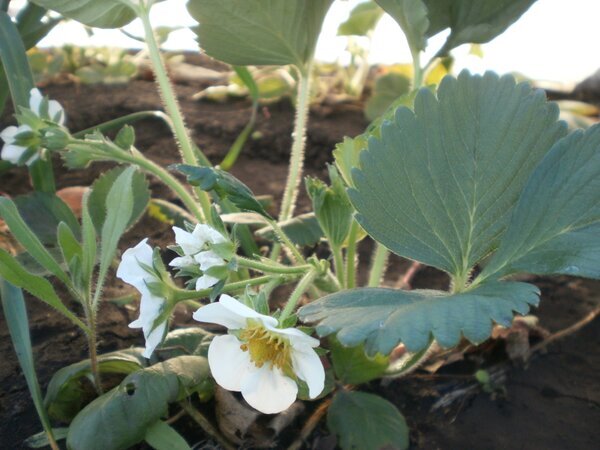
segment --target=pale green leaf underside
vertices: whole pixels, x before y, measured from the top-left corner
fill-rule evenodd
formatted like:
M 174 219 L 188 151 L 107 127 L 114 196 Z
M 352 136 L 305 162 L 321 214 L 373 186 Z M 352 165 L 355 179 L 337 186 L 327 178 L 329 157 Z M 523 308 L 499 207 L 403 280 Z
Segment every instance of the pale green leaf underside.
M 328 411 L 327 422 L 330 431 L 338 435 L 340 447 L 344 450 L 358 449 L 363 450 L 378 450 L 383 448 L 406 449 L 409 445 L 409 430 L 404 418 L 393 404 L 377 395 L 361 392 L 352 392 L 340 390 L 336 394 Z
M 324 18 L 333 0 L 284 0 L 189 0 L 188 5 L 189 13 L 201 24 L 197 29 L 200 45 L 210 56 L 233 65 L 282 65 L 293 64 L 302 69 L 312 58 Z
M 454 275 L 464 276 L 474 265 L 495 248 L 510 219 L 510 213 L 531 172 L 556 141 L 566 133 L 564 123 L 557 122 L 558 108 L 545 100 L 544 92 L 532 90 L 527 84 L 516 84 L 511 76 L 499 77 L 491 72 L 477 77 L 464 72 L 457 78 L 447 77 L 441 82 L 437 97 L 425 88 L 416 95 L 414 111 L 403 107 L 396 110 L 395 120 L 383 124 L 380 139 L 370 138 L 367 151 L 361 152 L 360 169 L 352 171 L 355 188 L 350 190 L 350 197 L 358 212 L 357 220 L 371 236 L 395 253 L 444 270 Z
M 427 8 L 422 0 L 376 0 L 377 3 L 389 14 L 393 17 L 395 21 L 399 24 L 406 36 L 411 52 L 416 53 L 425 49 L 426 45 L 425 35 L 429 25 L 429 21 L 427 15 Z
M 454 294 L 439 291 L 423 290 L 408 291 L 379 288 L 362 288 L 339 292 L 322 298 L 300 309 L 299 316 L 304 322 L 318 322 L 316 330 L 321 337 L 337 332 L 338 341 L 347 346 L 354 346 L 364 342 L 368 354 L 389 354 L 401 341 L 412 353 L 426 348 L 432 335 L 442 347 L 449 348 L 458 344 L 462 335 L 473 343 L 480 343 L 490 336 L 493 321 L 506 327 L 511 324 L 514 311 L 525 315 L 531 305 L 537 305 L 539 291 L 534 285 L 518 282 L 490 282 L 470 291 Z
M 568 274 L 600 279 L 600 126 L 594 126 L 584 132 L 577 131 L 558 141 L 531 176 L 515 209 L 512 219 L 499 248 L 482 275 L 487 276 L 493 273 L 497 276 L 517 272 L 526 272 L 538 274 Z
M 116 0 L 30 0 L 34 3 L 47 9 L 55 11 L 69 18 L 73 19 L 86 25 L 101 28 L 119 28 L 131 22 L 135 17 L 133 10 L 124 4 Z
M 464 43 L 483 43 L 488 42 L 503 32 L 523 14 L 537 0 L 423 0 L 428 10 L 429 26 L 426 35 L 430 37 L 449 27 L 451 32 L 439 54 L 445 54 L 450 50 Z
M 342 36 L 348 36 L 355 35 L 366 36 L 374 29 L 383 14 L 383 10 L 373 1 L 368 1 L 359 4 L 352 10 L 348 19 L 339 26 L 337 35 Z

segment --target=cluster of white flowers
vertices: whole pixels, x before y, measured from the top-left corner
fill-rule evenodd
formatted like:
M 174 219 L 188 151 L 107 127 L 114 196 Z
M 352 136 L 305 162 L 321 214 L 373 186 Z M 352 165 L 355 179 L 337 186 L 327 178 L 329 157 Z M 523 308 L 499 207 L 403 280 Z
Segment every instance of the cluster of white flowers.
M 273 317 L 261 314 L 224 293 L 217 302 L 202 307 L 193 314 L 194 320 L 222 325 L 228 329 L 228 334 L 215 337 L 210 344 L 208 358 L 212 374 L 218 384 L 228 390 L 239 392 L 252 407 L 266 414 L 278 413 L 288 408 L 295 400 L 298 394 L 297 380 L 303 380 L 308 387 L 310 398 L 316 398 L 324 388 L 325 373 L 323 366 L 314 348 L 319 346 L 319 341 L 294 328 L 278 328 L 279 322 Z M 138 319 L 129 325 L 133 328 L 142 328 L 146 343 L 144 356 L 149 358 L 166 334 L 169 304 L 168 300 L 158 295 L 149 287 L 163 282 L 153 263 L 153 251 L 145 239 L 136 246 L 124 252 L 117 276 L 137 289 L 141 294 L 140 313 Z M 184 254 L 171 262 L 171 266 L 181 268 L 196 264 L 204 271 L 212 267 L 225 264 L 224 260 L 208 247 L 227 242 L 227 238 L 207 225 L 197 225 L 191 233 L 174 226 L 176 241 Z M 196 289 L 204 289 L 217 283 L 218 279 L 205 274 L 196 281 Z
M 169 265 L 180 269 L 198 265 L 203 274 L 196 280 L 195 289 L 200 290 L 210 288 L 218 282 L 219 278 L 207 274 L 206 272 L 213 267 L 225 265 L 227 263 L 219 255 L 212 250 L 208 248 L 211 244 L 221 244 L 227 242 L 227 239 L 220 233 L 211 227 L 205 224 L 197 224 L 191 233 L 182 229 L 177 227 L 172 227 L 175 234 L 175 241 L 183 253 L 183 255 L 172 260 Z
M 18 165 L 23 155 L 29 148 L 18 144 L 18 136 L 21 134 L 34 131 L 30 125 L 26 124 L 18 126 L 9 126 L 0 133 L 0 138 L 4 141 L 4 145 L 0 153 L 0 159 L 8 161 Z M 51 121 L 61 126 L 65 124 L 65 114 L 61 105 L 56 100 L 46 100 L 38 89 L 33 88 L 30 92 L 29 108 L 38 118 Z M 24 164 L 30 165 L 39 158 L 39 152 L 35 152 Z

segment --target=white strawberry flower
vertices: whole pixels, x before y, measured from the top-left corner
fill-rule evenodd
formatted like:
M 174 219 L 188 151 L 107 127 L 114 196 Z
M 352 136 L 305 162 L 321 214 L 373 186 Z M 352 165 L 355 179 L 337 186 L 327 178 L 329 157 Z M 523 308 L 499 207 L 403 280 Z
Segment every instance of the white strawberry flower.
M 65 114 L 61 105 L 56 100 L 45 100 L 42 94 L 38 89 L 35 88 L 30 91 L 29 108 L 38 118 L 52 121 L 61 126 L 65 124 Z M 4 145 L 0 154 L 0 159 L 8 161 L 14 164 L 18 164 L 23 154 L 27 151 L 28 147 L 16 143 L 18 134 L 25 132 L 29 132 L 36 131 L 32 128 L 33 124 L 23 124 L 18 127 L 10 126 L 3 130 L 0 134 L 0 138 L 4 141 Z M 24 164 L 29 165 L 39 158 L 41 149 L 32 155 Z
M 150 269 L 153 267 L 153 250 L 147 243 L 147 237 L 136 246 L 125 251 L 117 271 L 117 276 L 125 282 L 135 287 L 141 293 L 140 313 L 139 318 L 129 324 L 129 328 L 142 328 L 146 343 L 143 355 L 149 359 L 155 349 L 161 342 L 166 332 L 167 326 L 167 319 L 155 326 L 155 322 L 162 314 L 167 306 L 165 298 L 153 294 L 147 285 L 161 281 L 160 277 Z
M 230 296 L 223 294 L 218 301 L 200 308 L 192 315 L 196 321 L 218 324 L 228 328 L 229 334 L 215 337 L 209 346 L 208 357 L 211 373 L 218 384 L 227 390 L 239 392 L 252 407 L 265 414 L 273 414 L 286 410 L 296 399 L 299 390 L 295 379 L 303 380 L 308 386 L 310 398 L 316 398 L 324 388 L 325 372 L 322 363 L 314 348 L 319 346 L 319 341 L 295 328 L 279 328 L 277 319 L 257 312 Z
M 48 100 L 45 107 L 44 97 L 37 87 L 30 91 L 29 107 L 39 118 L 48 119 L 62 126 L 65 121 L 65 113 L 60 103 L 55 100 Z
M 18 127 L 10 126 L 0 132 L 0 137 L 4 142 L 0 155 L 0 159 L 11 162 L 13 164 L 17 165 L 23 154 L 27 151 L 27 147 L 22 146 L 17 144 L 17 135 L 26 132 L 31 132 L 32 128 L 27 125 L 22 125 Z M 28 166 L 38 159 L 38 153 L 34 153 L 26 162 Z
M 207 274 L 206 272 L 213 267 L 226 265 L 226 261 L 215 252 L 208 247 L 212 244 L 219 244 L 226 243 L 227 239 L 220 233 L 208 225 L 204 224 L 197 224 L 191 233 L 182 229 L 177 227 L 172 227 L 175 234 L 175 240 L 181 249 L 183 256 L 175 258 L 169 263 L 170 266 L 180 269 L 196 265 L 204 273 L 196 281 L 195 289 L 200 290 L 210 288 L 219 282 L 219 278 Z

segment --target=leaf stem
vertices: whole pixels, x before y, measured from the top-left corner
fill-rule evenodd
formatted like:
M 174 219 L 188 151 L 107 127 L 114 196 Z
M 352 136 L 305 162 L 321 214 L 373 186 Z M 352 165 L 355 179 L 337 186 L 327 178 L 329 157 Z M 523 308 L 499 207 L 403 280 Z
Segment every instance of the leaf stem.
M 387 268 L 387 263 L 389 256 L 389 252 L 384 246 L 379 243 L 376 243 L 376 247 L 373 254 L 372 259 L 371 266 L 368 283 L 368 287 L 377 287 L 380 283 L 386 268 Z
M 291 315 L 302 296 L 312 285 L 315 279 L 318 275 L 318 271 L 314 269 L 304 275 L 304 276 L 299 282 L 294 290 L 290 296 L 279 318 L 279 322 L 282 323 L 285 319 Z
M 170 117 L 173 124 L 173 131 L 178 142 L 182 157 L 183 162 L 187 164 L 194 165 L 198 164 L 197 156 L 203 165 L 210 165 L 208 159 L 199 151 L 195 150 L 177 101 L 174 91 L 167 73 L 165 65 L 153 30 L 150 22 L 149 13 L 149 8 L 141 5 L 137 12 L 143 24 L 146 42 L 161 97 L 167 112 Z M 196 193 L 200 201 L 205 221 L 209 221 L 211 217 L 210 211 L 211 207 L 211 203 L 209 195 L 200 189 L 195 189 Z
M 293 134 L 293 141 L 288 176 L 280 210 L 279 221 L 282 222 L 290 219 L 293 215 L 301 178 L 303 171 L 305 140 L 309 109 L 310 91 L 310 82 L 311 64 L 307 67 L 299 70 L 299 76 L 297 96 L 295 122 Z
M 335 273 L 339 283 L 343 288 L 347 286 L 345 278 L 345 270 L 343 254 L 341 246 L 332 246 L 332 251 L 334 266 Z
M 245 257 L 237 256 L 237 262 L 239 266 L 248 268 L 266 273 L 283 274 L 303 274 L 314 267 L 312 265 L 308 264 L 297 266 L 286 266 L 278 264 L 266 264 L 259 261 L 246 258 Z
M 220 291 L 224 293 L 230 292 L 246 288 L 248 286 L 253 286 L 265 284 L 271 281 L 276 276 L 270 275 L 264 275 L 266 276 L 256 277 L 251 279 L 239 281 L 227 284 Z M 194 290 L 178 289 L 174 290 L 174 295 L 173 300 L 176 302 L 192 300 L 202 298 L 209 296 L 213 289 L 211 288 L 196 291 Z M 298 274 L 292 274 L 286 275 L 286 278 L 291 278 L 292 280 L 299 277 L 300 273 Z
M 354 221 L 353 219 L 348 238 L 348 245 L 346 255 L 346 288 L 351 289 L 356 287 L 356 276 L 357 258 L 356 254 L 357 246 L 357 239 L 359 230 L 359 226 L 355 219 Z
M 296 263 L 305 264 L 305 260 L 303 256 L 295 245 L 275 220 L 266 219 L 271 227 L 278 237 L 283 245 L 288 249 Z M 278 255 L 279 247 L 274 246 L 271 257 L 272 259 L 276 259 L 277 256 L 273 257 L 274 253 Z

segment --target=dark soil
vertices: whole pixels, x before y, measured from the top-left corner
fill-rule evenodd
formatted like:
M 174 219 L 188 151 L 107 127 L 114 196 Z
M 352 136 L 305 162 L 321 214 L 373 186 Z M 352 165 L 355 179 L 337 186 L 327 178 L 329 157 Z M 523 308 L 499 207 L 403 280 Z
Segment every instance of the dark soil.
M 470 352 L 465 359 L 444 368 L 432 375 L 420 371 L 400 381 L 385 385 L 374 383 L 367 387 L 398 405 L 407 418 L 410 427 L 412 448 L 435 449 L 570 449 L 585 450 L 595 448 L 600 437 L 600 381 L 597 375 L 600 364 L 600 327 L 597 320 L 571 336 L 551 345 L 546 353 L 537 353 L 527 364 L 506 362 L 501 344 L 488 345 L 490 353 Z M 287 161 L 291 140 L 293 109 L 287 100 L 262 108 L 257 127 L 262 137 L 250 141 L 232 172 L 259 194 L 270 194 L 280 200 L 287 173 Z M 138 80 L 126 86 L 92 86 L 60 85 L 48 87 L 45 92 L 62 103 L 67 111 L 69 128 L 75 131 L 136 111 L 161 108 L 153 82 Z M 4 317 L 0 317 L 0 450 L 24 449 L 23 440 L 41 428 L 13 350 Z M 218 163 L 249 118 L 250 104 L 243 100 L 220 104 L 190 101 L 190 97 L 202 87 L 200 83 L 177 86 L 179 98 L 195 141 L 213 162 Z M 43 390 L 56 369 L 87 357 L 86 340 L 68 321 L 35 299 L 27 298 L 36 369 Z M 542 290 L 541 307 L 533 313 L 540 318 L 540 324 L 552 332 L 568 327 L 600 304 L 600 282 L 563 277 L 532 279 Z M 307 142 L 307 174 L 324 177 L 326 172 L 324 163 L 331 160 L 331 149 L 346 135 L 353 136 L 363 131 L 366 123 L 357 104 L 344 104 L 334 107 L 313 107 Z M 119 306 L 105 301 L 99 316 L 100 353 L 143 344 L 141 333 L 126 326 L 137 314 L 134 306 Z M 151 158 L 165 166 L 177 161 L 177 152 L 168 129 L 159 122 L 147 120 L 136 124 L 137 147 Z M 493 395 L 475 388 L 446 407 L 432 411 L 433 405 L 446 394 L 477 385 L 471 376 L 482 365 L 492 371 L 500 368 L 503 375 Z M 122 240 L 121 249 L 131 247 L 148 235 L 153 244 L 164 246 L 173 241 L 169 227 L 150 218 L 145 218 Z M 59 187 L 88 185 L 111 165 L 98 163 L 85 171 L 65 171 L 57 159 L 55 169 Z M 15 170 L 0 176 L 0 191 L 13 195 L 29 192 L 30 187 L 22 170 Z M 422 269 L 415 278 L 412 287 L 444 288 L 447 284 L 445 277 L 433 269 Z M 176 425 L 192 443 L 205 439 L 192 423 L 183 418 Z M 333 448 L 334 442 L 322 426 L 308 444 L 313 448 Z M 387 274 L 392 284 L 409 265 L 407 261 L 393 257 Z M 131 291 L 118 280 L 112 280 L 107 297 L 115 297 Z M 189 323 L 191 313 L 180 308 L 175 315 L 175 325 Z M 152 182 L 153 195 L 171 198 L 170 192 L 156 182 Z M 298 213 L 308 211 L 308 202 L 304 194 L 299 201 Z M 366 262 L 371 245 L 367 241 L 361 249 L 361 259 Z M 0 120 L 0 130 L 11 123 L 10 115 L 8 111 Z

